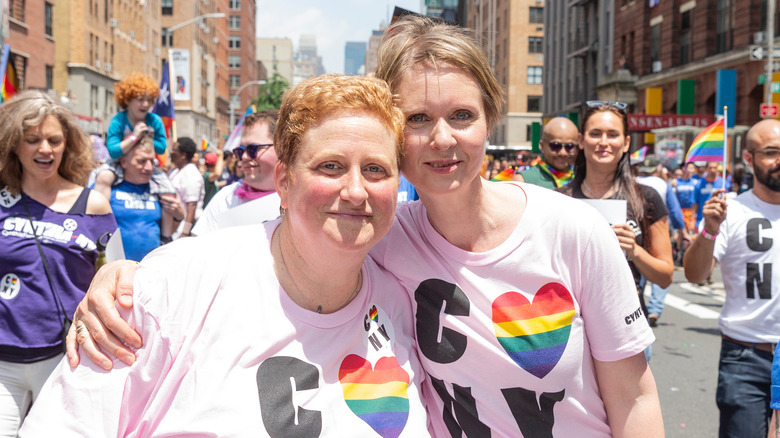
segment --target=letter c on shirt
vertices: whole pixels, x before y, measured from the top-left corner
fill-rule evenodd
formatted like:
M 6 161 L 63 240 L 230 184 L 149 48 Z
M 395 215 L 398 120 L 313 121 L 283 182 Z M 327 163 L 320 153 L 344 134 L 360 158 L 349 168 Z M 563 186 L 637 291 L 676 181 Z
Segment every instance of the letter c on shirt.
M 293 357 L 280 356 L 269 358 L 262 362 L 258 369 L 256 377 L 262 419 L 266 430 L 271 437 L 318 437 L 322 430 L 322 417 L 321 412 L 308 410 L 293 405 L 293 395 L 294 391 L 314 389 L 318 388 L 319 372 L 315 366 Z M 296 422 L 296 408 L 297 410 L 297 425 Z

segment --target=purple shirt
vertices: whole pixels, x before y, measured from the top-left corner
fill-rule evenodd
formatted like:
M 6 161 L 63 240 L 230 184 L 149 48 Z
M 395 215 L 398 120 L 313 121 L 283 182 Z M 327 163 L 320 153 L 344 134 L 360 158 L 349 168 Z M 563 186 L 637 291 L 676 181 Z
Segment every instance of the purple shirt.
M 96 240 L 106 232 L 114 232 L 117 226 L 113 214 L 95 215 L 56 212 L 25 195 L 12 196 L 6 189 L 0 189 L 0 245 L 3 249 L 0 253 L 0 360 L 24 363 L 39 361 L 61 353 L 61 335 L 63 324 L 63 316 L 50 285 L 32 232 L 33 228 L 24 207 L 25 201 L 28 207 L 58 294 L 68 316 L 72 316 L 78 303 L 83 297 L 95 272 L 95 262 L 97 257 Z

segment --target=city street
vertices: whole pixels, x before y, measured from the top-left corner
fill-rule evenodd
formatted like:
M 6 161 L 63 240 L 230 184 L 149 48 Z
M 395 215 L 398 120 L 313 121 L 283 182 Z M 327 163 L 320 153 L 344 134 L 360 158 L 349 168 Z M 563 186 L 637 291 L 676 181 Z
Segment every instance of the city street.
M 718 426 L 718 411 L 715 401 L 718 359 L 720 350 L 720 333 L 717 328 L 717 318 L 725 296 L 719 270 L 715 269 L 711 285 L 699 286 L 686 282 L 682 270 L 676 270 L 674 276 L 675 280 L 666 299 L 663 313 L 654 331 L 657 339 L 653 346 L 651 366 L 656 379 L 661 402 L 667 437 L 708 438 L 717 436 Z M 649 300 L 649 287 L 645 292 Z

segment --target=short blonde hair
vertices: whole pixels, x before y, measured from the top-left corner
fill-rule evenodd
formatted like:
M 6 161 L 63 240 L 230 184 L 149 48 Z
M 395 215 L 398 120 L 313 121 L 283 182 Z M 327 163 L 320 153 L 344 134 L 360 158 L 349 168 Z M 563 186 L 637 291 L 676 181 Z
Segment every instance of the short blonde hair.
M 395 93 L 397 90 L 398 84 L 405 73 L 415 66 L 426 63 L 434 67 L 449 65 L 463 70 L 472 75 L 480 88 L 488 127 L 490 131 L 499 123 L 503 101 L 503 94 L 485 55 L 472 35 L 465 29 L 425 17 L 407 15 L 400 19 L 386 30 L 379 47 L 377 55 L 377 66 L 376 77 L 386 81 Z
M 362 112 L 376 117 L 394 134 L 396 145 L 396 156 L 399 167 L 403 153 L 403 141 L 404 117 L 401 111 L 395 105 L 395 99 L 386 83 L 373 77 L 330 74 L 307 79 L 285 93 L 279 113 L 279 118 L 274 135 L 274 146 L 279 160 L 289 168 L 296 160 L 304 134 L 327 116 L 339 110 Z
M 65 141 L 65 147 L 58 171 L 59 175 L 73 183 L 84 186 L 91 171 L 95 166 L 91 139 L 82 130 L 71 112 L 58 104 L 47 94 L 37 90 L 26 90 L 14 96 L 0 106 L 0 161 L 0 186 L 7 186 L 13 194 L 19 194 L 21 190 L 21 182 L 23 169 L 15 150 L 23 139 L 25 130 L 39 126 L 49 116 L 54 117 L 60 123 Z

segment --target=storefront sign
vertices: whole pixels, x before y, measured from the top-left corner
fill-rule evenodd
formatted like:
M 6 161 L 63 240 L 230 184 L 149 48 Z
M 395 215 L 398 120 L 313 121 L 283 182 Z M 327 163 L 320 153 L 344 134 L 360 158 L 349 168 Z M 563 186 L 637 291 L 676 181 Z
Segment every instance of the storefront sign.
M 628 114 L 628 123 L 630 131 L 650 131 L 654 129 L 674 127 L 679 126 L 706 127 L 715 122 L 715 116 L 699 114 L 689 115 L 663 114 L 659 115 L 637 114 Z

